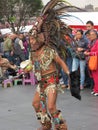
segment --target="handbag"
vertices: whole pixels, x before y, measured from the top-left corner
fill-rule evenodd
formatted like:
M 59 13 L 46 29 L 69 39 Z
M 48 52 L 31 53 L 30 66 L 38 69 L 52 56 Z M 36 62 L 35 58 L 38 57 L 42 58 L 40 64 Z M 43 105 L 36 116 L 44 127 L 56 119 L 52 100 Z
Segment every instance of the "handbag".
M 91 71 L 92 69 L 92 71 L 97 69 L 98 65 L 98 56 L 90 56 L 88 63 L 88 66 Z

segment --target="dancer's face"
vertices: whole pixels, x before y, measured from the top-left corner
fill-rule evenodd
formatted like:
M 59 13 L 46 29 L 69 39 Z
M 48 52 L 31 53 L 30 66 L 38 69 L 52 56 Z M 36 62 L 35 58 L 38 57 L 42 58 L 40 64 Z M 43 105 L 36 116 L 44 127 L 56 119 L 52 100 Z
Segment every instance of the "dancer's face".
M 33 51 L 35 51 L 41 48 L 44 44 L 45 38 L 44 39 L 44 34 L 42 33 L 37 33 L 39 34 L 35 33 L 32 35 L 31 34 L 29 39 L 32 50 Z
M 32 45 L 36 44 L 36 39 L 32 36 L 30 36 L 29 41 L 30 39 L 30 44 L 34 44 Z
M 29 41 L 30 39 L 30 43 L 32 51 L 36 51 L 40 46 L 41 44 L 37 42 L 37 39 L 35 37 L 31 36 L 30 37 Z

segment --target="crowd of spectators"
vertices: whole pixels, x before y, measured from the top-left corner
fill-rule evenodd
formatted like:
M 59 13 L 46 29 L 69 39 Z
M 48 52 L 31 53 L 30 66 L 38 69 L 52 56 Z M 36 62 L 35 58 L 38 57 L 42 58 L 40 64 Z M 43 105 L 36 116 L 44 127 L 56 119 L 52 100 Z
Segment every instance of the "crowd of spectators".
M 65 43 L 67 50 L 67 57 L 65 62 L 66 62 L 70 70 L 70 71 L 74 71 L 79 70 L 80 76 L 80 89 L 82 90 L 87 87 L 93 90 L 91 93 L 91 94 L 95 94 L 93 95 L 98 96 L 98 82 L 97 84 L 98 79 L 97 76 L 98 78 L 97 70 L 95 71 L 91 71 L 88 66 L 88 62 L 89 58 L 90 55 L 94 55 L 93 54 L 98 56 L 98 35 L 97 31 L 94 27 L 94 23 L 91 21 L 87 21 L 86 26 L 86 30 L 78 29 L 77 30 L 75 34 L 73 35 L 72 33 L 72 39 L 74 40 L 70 40 L 69 44 L 70 44 L 68 47 L 68 43 Z M 67 75 L 63 72 L 62 74 L 63 69 L 61 72 L 61 73 L 64 85 L 67 89 L 70 89 L 70 86 Z M 96 49 L 92 49 L 95 48 L 95 44 L 96 45 Z
M 4 35 L 3 36 L 0 32 L 0 53 L 11 62 L 17 65 L 20 65 L 21 62 L 26 60 L 27 58 L 28 60 L 29 54 L 29 44 L 28 35 L 22 34 L 24 33 L 15 34 L 11 34 L 7 33 Z
M 22 62 L 28 59 L 29 57 L 29 49 L 30 49 L 29 45 L 28 34 L 18 33 L 20 34 L 16 34 L 12 33 L 14 34 L 10 33 L 12 34 L 7 33 L 3 35 L 0 32 L 0 58 L 1 56 L 0 61 L 0 72 L 1 76 L 0 74 L 1 80 L 2 78 L 4 79 L 9 77 L 7 76 L 12 74 L 11 73 L 15 75 L 15 70 L 12 69 L 15 69 L 11 66 L 14 66 L 19 67 L 21 62 Z M 3 68 L 7 68 L 4 70 L 6 70 L 6 74 L 4 73 Z
M 69 38 L 67 43 L 65 43 L 67 54 L 65 61 L 67 64 L 69 68 L 70 72 L 78 69 L 80 74 L 80 88 L 82 91 L 85 87 L 94 88 L 94 92 L 93 90 L 92 94 L 95 94 L 95 96 L 98 96 L 98 88 L 95 86 L 98 86 L 97 82 L 95 81 L 98 81 L 98 79 L 94 77 L 98 77 L 96 73 L 91 72 L 88 67 L 88 59 L 89 55 L 93 54 L 92 49 L 89 47 L 94 43 L 93 45 L 93 47 L 96 42 L 95 42 L 98 38 L 98 36 L 97 32 L 94 28 L 94 23 L 91 21 L 87 21 L 86 26 L 86 30 L 77 29 L 76 33 L 73 36 L 73 32 L 70 40 L 70 38 Z M 29 57 L 29 48 L 30 50 L 29 39 L 28 34 L 21 33 L 17 34 L 8 34 L 2 35 L 0 32 L 0 55 L 5 58 L 9 61 L 11 65 L 14 65 L 19 66 L 21 62 L 27 60 Z M 66 74 L 64 73 L 62 69 L 61 70 L 61 75 L 64 86 L 68 89 L 70 89 L 69 79 L 68 78 Z M 94 55 L 96 51 L 96 56 L 98 53 L 98 49 L 97 47 L 94 53 Z M 97 36 L 93 37 L 95 33 L 95 35 Z M 93 31 L 93 35 L 92 33 Z M 69 42 L 69 46 L 68 44 Z

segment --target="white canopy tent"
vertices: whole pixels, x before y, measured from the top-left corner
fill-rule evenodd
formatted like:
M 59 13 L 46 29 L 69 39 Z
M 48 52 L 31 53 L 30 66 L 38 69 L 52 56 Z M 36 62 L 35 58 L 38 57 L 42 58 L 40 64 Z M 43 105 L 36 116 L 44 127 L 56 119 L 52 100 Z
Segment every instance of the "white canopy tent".
M 61 19 L 69 25 L 86 25 L 86 22 L 90 20 L 91 21 L 93 21 L 94 25 L 98 25 L 98 19 L 97 15 L 98 17 L 98 12 L 70 12 L 67 14 L 72 15 L 72 17 L 68 17 L 65 19 Z
M 33 25 L 27 25 L 29 26 L 21 27 L 20 28 L 20 32 L 23 33 L 27 33 L 31 30 L 29 29 L 32 29 Z M 9 28 L 3 28 L 5 29 L 1 29 L 0 31 L 2 34 L 3 35 L 7 34 L 12 33 L 11 29 Z
M 11 29 L 7 28 L 3 29 L 0 30 L 0 31 L 2 35 L 3 35 L 7 34 L 12 33 Z

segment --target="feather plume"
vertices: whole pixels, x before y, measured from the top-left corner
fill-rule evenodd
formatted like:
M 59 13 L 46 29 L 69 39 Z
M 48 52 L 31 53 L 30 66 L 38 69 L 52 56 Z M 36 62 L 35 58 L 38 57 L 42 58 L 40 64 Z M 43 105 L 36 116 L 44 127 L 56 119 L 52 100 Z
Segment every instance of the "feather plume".
M 59 51 L 59 52 L 61 51 L 62 53 L 62 49 L 60 51 L 60 47 L 61 48 L 66 48 L 62 46 L 64 46 L 64 44 L 61 44 L 62 39 L 63 40 L 67 43 L 68 43 L 65 37 L 65 35 L 66 35 L 70 36 L 71 34 L 72 29 L 61 20 L 64 19 L 68 19 L 69 17 L 73 17 L 75 16 L 73 16 L 67 14 L 67 9 L 71 8 L 75 8 L 79 10 L 83 10 L 79 8 L 72 5 L 66 0 L 50 0 L 45 6 L 42 11 L 41 13 L 41 17 L 39 21 L 35 22 L 37 23 L 37 26 L 36 27 L 38 32 L 43 32 L 44 34 L 45 40 L 45 44 L 52 45 L 50 46 L 55 46 Z M 64 54 L 64 50 L 62 54 L 63 56 Z M 79 18 L 74 17 L 76 18 L 77 19 L 79 20 Z M 81 22 L 83 21 L 81 20 L 80 20 Z M 66 51 L 65 52 L 66 54 Z
M 63 5 L 63 3 L 67 5 L 70 5 L 71 7 L 71 4 L 65 0 L 50 0 L 43 9 L 42 11 L 42 15 L 44 15 L 47 11 L 52 9 L 60 3 L 62 3 Z

